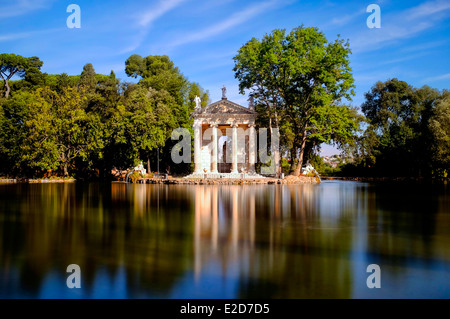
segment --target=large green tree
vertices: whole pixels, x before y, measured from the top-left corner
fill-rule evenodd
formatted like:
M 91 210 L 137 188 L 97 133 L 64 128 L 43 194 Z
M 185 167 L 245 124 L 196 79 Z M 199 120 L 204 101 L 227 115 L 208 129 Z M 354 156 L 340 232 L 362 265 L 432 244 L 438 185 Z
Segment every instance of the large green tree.
M 27 58 L 19 55 L 3 53 L 4 54 L 0 54 L 0 76 L 3 80 L 6 88 L 4 95 L 7 99 L 9 97 L 11 90 L 9 83 L 10 79 L 15 75 L 22 77 L 26 77 L 32 84 L 36 84 L 33 82 L 41 83 L 41 79 L 37 80 L 41 76 L 40 69 L 43 64 L 38 57 Z
M 0 151 L 7 160 L 6 164 L 10 172 L 14 172 L 26 175 L 41 171 L 52 170 L 58 168 L 56 137 L 53 122 L 53 118 L 52 105 L 48 97 L 54 95 L 50 90 L 43 88 L 39 88 L 35 91 L 19 91 L 4 103 L 1 116 L 2 120 L 2 129 L 0 135 Z
M 416 88 L 403 81 L 394 78 L 383 82 L 379 81 L 364 95 L 366 99 L 361 108 L 367 119 L 368 124 L 363 135 L 356 140 L 355 155 L 355 163 L 358 168 L 357 173 L 368 175 L 419 177 L 430 177 L 445 167 L 445 157 L 439 157 L 446 148 L 445 137 L 445 100 L 449 97 L 449 93 L 446 89 L 441 92 L 428 86 Z
M 84 88 L 65 88 L 61 93 L 54 96 L 53 109 L 54 118 L 52 123 L 56 134 L 56 141 L 58 152 L 58 160 L 63 170 L 65 176 L 69 175 L 69 169 L 74 166 L 76 160 L 78 159 L 90 166 L 92 163 L 92 158 L 96 156 L 102 156 L 103 140 L 103 133 L 101 127 L 101 122 L 99 114 L 93 112 L 89 112 L 86 108 L 86 93 Z
M 418 176 L 430 171 L 431 163 L 430 151 L 433 142 L 429 127 L 429 121 L 440 95 L 439 91 L 426 86 L 418 89 L 413 87 L 404 81 L 395 78 L 383 82 L 379 81 L 365 95 L 366 101 L 362 104 L 361 109 L 369 121 L 369 125 L 366 131 L 363 143 L 370 148 L 364 152 L 373 156 L 371 161 L 379 172 L 387 175 Z
M 163 105 L 170 106 L 167 110 L 174 122 L 174 126 L 168 125 L 173 128 L 181 127 L 189 129 L 192 133 L 192 120 L 189 115 L 194 109 L 194 100 L 196 94 L 201 97 L 203 107 L 209 100 L 209 96 L 208 92 L 203 90 L 199 84 L 194 82 L 189 82 L 166 54 L 159 57 L 159 55 L 143 57 L 139 55 L 132 55 L 125 62 L 126 68 L 125 70 L 128 76 L 140 79 L 138 86 L 159 93 L 157 94 L 151 94 L 156 97 L 164 97 Z M 147 156 L 147 167 L 150 171 L 150 156 L 155 160 L 159 157 L 162 170 L 168 170 L 171 160 L 171 150 L 175 143 L 169 139 L 170 134 L 166 134 L 166 142 L 162 145 L 157 147 L 144 152 Z M 136 88 L 131 87 L 125 91 L 125 99 L 130 98 L 127 92 L 131 92 Z M 185 165 L 178 165 L 172 168 L 179 169 L 184 172 L 186 171 Z M 170 95 L 171 101 L 166 100 Z M 163 145 L 163 152 L 159 151 Z M 156 152 L 161 152 L 159 156 Z
M 269 120 L 269 124 L 283 129 L 280 123 L 290 122 L 280 134 L 291 138 L 285 142 L 289 146 L 292 163 L 292 174 L 299 175 L 308 139 L 314 139 L 321 142 L 330 142 L 332 138 L 343 141 L 348 133 L 343 130 L 337 131 L 333 134 L 328 134 L 326 127 L 330 122 L 341 121 L 342 117 L 326 108 L 337 107 L 345 99 L 350 99 L 353 94 L 353 79 L 349 63 L 350 48 L 348 43 L 339 38 L 332 42 L 328 42 L 324 34 L 316 28 L 306 28 L 301 26 L 288 33 L 284 30 L 275 30 L 265 36 L 260 40 L 253 38 L 241 47 L 234 59 L 235 63 L 235 76 L 239 81 L 241 94 L 249 89 L 261 113 L 265 113 Z M 353 112 L 347 111 L 343 113 L 350 116 L 346 121 L 355 118 Z M 337 135 L 343 133 L 342 138 Z

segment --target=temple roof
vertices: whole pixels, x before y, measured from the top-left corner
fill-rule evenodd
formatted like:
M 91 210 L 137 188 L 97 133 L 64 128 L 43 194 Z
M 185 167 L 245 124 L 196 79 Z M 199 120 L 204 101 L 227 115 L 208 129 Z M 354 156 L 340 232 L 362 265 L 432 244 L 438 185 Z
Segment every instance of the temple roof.
M 233 102 L 226 99 L 223 99 L 216 102 L 210 104 L 205 107 L 194 110 L 191 116 L 195 117 L 209 114 L 212 115 L 220 115 L 225 114 L 229 115 L 233 114 L 240 115 L 252 115 L 256 117 L 257 113 L 255 111 L 245 107 Z

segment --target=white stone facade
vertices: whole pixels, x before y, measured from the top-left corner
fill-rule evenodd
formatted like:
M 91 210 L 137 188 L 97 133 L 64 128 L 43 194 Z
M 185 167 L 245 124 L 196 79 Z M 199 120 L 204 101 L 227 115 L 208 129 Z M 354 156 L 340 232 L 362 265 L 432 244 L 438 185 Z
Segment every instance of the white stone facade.
M 229 178 L 241 178 L 245 177 L 262 178 L 262 176 L 256 174 L 255 170 L 256 156 L 256 137 L 255 122 L 257 114 L 254 110 L 241 106 L 224 98 L 203 108 L 197 108 L 191 115 L 194 119 L 194 160 L 195 166 L 194 173 L 188 177 Z

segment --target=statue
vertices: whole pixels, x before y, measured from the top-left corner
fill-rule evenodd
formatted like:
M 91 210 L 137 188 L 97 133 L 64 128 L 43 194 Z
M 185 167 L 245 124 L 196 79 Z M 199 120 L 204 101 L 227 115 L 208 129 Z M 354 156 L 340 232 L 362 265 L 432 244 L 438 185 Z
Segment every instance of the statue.
M 254 104 L 254 97 L 252 96 L 250 96 L 249 101 L 249 108 L 250 110 L 254 110 L 255 109 Z
M 226 89 L 225 84 L 222 89 L 222 99 L 227 99 L 226 94 Z
M 199 109 L 201 106 L 201 101 L 200 97 L 196 96 L 194 99 L 195 105 L 195 109 Z

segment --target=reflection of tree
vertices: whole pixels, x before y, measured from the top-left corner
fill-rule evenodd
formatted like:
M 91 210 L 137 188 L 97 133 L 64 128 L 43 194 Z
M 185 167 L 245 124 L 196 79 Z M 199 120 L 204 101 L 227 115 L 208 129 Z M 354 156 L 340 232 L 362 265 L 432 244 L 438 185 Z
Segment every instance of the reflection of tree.
M 367 226 L 369 230 L 367 237 L 370 253 L 374 262 L 378 260 L 379 264 L 394 264 L 398 266 L 402 266 L 419 259 L 425 262 L 432 262 L 434 257 L 447 258 L 449 256 L 439 256 L 440 252 L 445 251 L 444 241 L 435 241 L 436 229 L 436 220 L 441 220 L 448 225 L 450 218 L 444 211 L 438 207 L 438 197 L 448 196 L 448 192 L 440 185 L 427 185 L 400 183 L 392 184 L 382 183 L 373 188 L 376 195 L 369 203 Z M 399 267 L 397 271 L 403 271 Z
M 20 286 L 32 295 L 37 295 L 44 277 L 52 270 L 56 270 L 65 279 L 67 265 L 75 263 L 81 266 L 83 285 L 88 291 L 93 284 L 99 270 L 106 270 L 111 278 L 115 276 L 120 265 L 124 266 L 127 273 L 127 286 L 130 292 L 145 289 L 149 292 L 168 293 L 176 281 L 190 266 L 192 251 L 192 223 L 190 202 L 191 192 L 175 192 L 159 187 L 146 187 L 146 185 L 111 185 L 91 184 L 87 185 L 71 184 L 52 184 L 48 185 L 18 185 L 17 192 L 12 192 L 15 197 L 0 201 L 2 212 L 9 212 L 4 221 L 0 223 L 1 239 L 0 259 L 2 268 L 15 267 L 20 273 Z M 164 209 L 157 209 L 160 201 L 164 202 Z M 9 275 L 3 269 L 2 277 Z
M 448 190 L 377 187 L 372 189 L 357 183 L 325 183 L 321 185 L 165 185 L 116 184 L 90 184 L 11 185 L 0 189 L 0 297 L 13 295 L 37 297 L 48 273 L 56 273 L 65 280 L 67 264 L 80 264 L 86 297 L 97 296 L 94 287 L 98 287 L 100 274 L 108 276 L 111 282 L 124 270 L 128 297 L 170 296 L 177 283 L 190 277 L 191 272 L 198 281 L 204 273 L 215 276 L 218 286 L 230 279 L 238 282 L 238 297 L 309 298 L 347 298 L 352 296 L 354 254 L 368 255 L 370 262 L 382 264 L 399 261 L 403 266 L 409 259 L 448 258 L 445 238 L 450 222 L 448 211 Z M 199 289 L 195 286 L 182 289 Z
M 200 274 L 203 267 L 217 259 L 222 265 L 223 276 L 227 277 L 227 270 L 237 265 L 240 270 L 239 287 L 239 298 L 266 297 L 302 298 L 313 297 L 349 297 L 351 292 L 350 285 L 351 280 L 349 255 L 351 240 L 348 217 L 341 218 L 342 212 L 347 212 L 349 203 L 345 203 L 339 207 L 338 225 L 335 230 L 322 229 L 321 216 L 327 213 L 320 214 L 320 194 L 314 191 L 313 186 L 306 187 L 272 186 L 263 185 L 259 186 L 222 186 L 218 187 L 200 186 L 196 187 L 196 203 L 195 207 L 196 221 L 194 240 L 196 273 Z M 220 245 L 211 244 L 218 241 Z
M 351 278 L 349 254 L 351 239 L 349 235 L 348 220 L 338 215 L 338 221 L 334 228 L 327 228 L 322 221 L 327 212 L 322 211 L 320 193 L 305 185 L 307 187 L 298 187 L 279 186 L 273 191 L 266 189 L 261 197 L 270 202 L 272 197 L 274 204 L 271 216 L 266 220 L 256 219 L 256 236 L 255 240 L 257 249 L 251 256 L 248 273 L 241 279 L 240 298 L 252 298 L 262 296 L 273 298 L 349 298 L 351 293 Z M 339 209 L 341 214 L 346 208 L 344 203 Z

